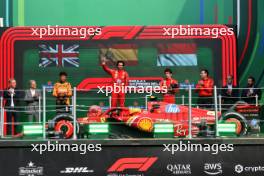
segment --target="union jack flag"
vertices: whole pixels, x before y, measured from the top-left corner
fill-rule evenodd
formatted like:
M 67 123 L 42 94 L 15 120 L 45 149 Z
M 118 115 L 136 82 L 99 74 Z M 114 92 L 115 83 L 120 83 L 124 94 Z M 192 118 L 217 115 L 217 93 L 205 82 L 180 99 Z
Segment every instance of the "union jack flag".
M 44 44 L 40 44 L 42 45 L 39 45 L 40 50 L 39 53 L 40 58 L 39 63 L 39 67 L 64 67 L 79 67 L 79 45 L 75 44 L 76 45 L 66 46 L 63 44 L 56 44 L 54 47 L 49 45 Z

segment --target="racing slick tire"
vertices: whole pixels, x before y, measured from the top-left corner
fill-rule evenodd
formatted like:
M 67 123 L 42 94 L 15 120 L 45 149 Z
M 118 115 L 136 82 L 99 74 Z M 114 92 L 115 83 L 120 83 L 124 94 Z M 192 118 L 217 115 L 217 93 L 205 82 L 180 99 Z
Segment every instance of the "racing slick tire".
M 238 136 L 243 136 L 247 134 L 248 129 L 248 125 L 246 120 L 244 116 L 236 112 L 228 112 L 226 113 L 221 117 L 220 121 L 228 122 L 232 122 L 236 123 L 237 127 L 236 132 Z
M 68 139 L 72 137 L 74 128 L 73 121 L 73 116 L 71 114 L 63 113 L 64 114 L 59 114 L 54 117 L 50 122 L 49 120 L 49 128 L 52 128 L 55 132 L 59 132 L 62 133 L 62 137 L 66 139 Z M 79 125 L 77 122 L 76 128 L 76 132 L 78 135 L 79 129 Z

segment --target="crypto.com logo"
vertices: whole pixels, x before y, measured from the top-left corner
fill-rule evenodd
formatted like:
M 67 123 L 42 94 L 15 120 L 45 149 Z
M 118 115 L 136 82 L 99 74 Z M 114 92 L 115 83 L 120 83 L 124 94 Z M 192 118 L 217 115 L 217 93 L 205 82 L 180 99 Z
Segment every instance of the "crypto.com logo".
M 243 172 L 244 169 L 242 165 L 239 164 L 235 166 L 235 172 L 239 173 Z
M 124 170 L 131 169 L 137 169 L 135 170 L 143 172 L 148 170 L 158 158 L 156 157 L 139 157 L 137 158 L 121 158 L 116 161 L 108 170 L 108 172 L 123 172 Z

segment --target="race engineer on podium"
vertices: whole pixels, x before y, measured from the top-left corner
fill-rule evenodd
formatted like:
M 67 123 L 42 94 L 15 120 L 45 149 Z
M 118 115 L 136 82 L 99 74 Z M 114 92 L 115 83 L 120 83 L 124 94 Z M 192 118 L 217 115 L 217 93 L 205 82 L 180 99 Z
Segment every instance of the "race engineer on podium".
M 209 71 L 205 69 L 202 69 L 200 73 L 200 75 L 201 79 L 199 80 L 197 85 L 196 86 L 196 90 L 194 91 L 198 92 L 199 96 L 197 102 L 198 106 L 202 108 L 212 108 L 213 102 L 213 89 L 214 83 L 213 79 L 209 77 Z
M 118 92 L 115 92 L 113 88 L 112 91 L 112 96 L 111 103 L 111 107 L 118 107 L 118 103 L 119 103 L 119 107 L 124 107 L 125 105 L 125 92 L 122 90 L 125 90 L 125 86 L 127 86 L 128 85 L 129 77 L 128 73 L 124 70 L 125 63 L 122 61 L 117 61 L 116 65 L 117 67 L 117 69 L 110 69 L 106 64 L 107 59 L 106 58 L 104 55 L 101 55 L 101 64 L 105 72 L 107 72 L 112 78 L 112 85 L 114 89 L 114 85 L 115 86 L 120 88 Z

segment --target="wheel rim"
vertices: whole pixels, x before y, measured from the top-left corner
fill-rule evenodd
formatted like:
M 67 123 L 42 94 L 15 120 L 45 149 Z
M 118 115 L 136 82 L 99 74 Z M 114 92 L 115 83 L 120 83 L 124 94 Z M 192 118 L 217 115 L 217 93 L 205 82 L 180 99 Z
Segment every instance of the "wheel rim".
M 242 129 L 242 125 L 240 121 L 236 118 L 229 118 L 225 120 L 227 121 L 225 122 L 232 122 L 236 124 L 236 134 L 240 135 L 239 134 L 241 133 Z
M 57 122 L 55 128 L 54 127 L 55 131 L 60 132 L 62 132 L 65 138 L 70 138 L 72 136 L 73 132 L 73 126 L 71 122 L 66 120 L 61 120 Z

